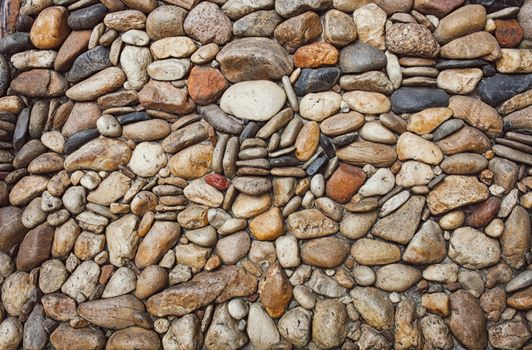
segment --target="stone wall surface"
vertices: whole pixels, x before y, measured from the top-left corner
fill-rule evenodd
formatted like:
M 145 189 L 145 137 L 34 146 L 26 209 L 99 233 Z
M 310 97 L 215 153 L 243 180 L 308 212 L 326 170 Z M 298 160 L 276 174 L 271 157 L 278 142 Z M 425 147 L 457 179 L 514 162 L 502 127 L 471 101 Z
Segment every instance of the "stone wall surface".
M 532 205 L 532 0 L 26 0 L 2 2 L 0 53 L 0 350 L 98 350 L 143 349 L 186 350 L 257 349 L 261 350 L 318 349 L 367 350 L 532 349 L 531 209 Z

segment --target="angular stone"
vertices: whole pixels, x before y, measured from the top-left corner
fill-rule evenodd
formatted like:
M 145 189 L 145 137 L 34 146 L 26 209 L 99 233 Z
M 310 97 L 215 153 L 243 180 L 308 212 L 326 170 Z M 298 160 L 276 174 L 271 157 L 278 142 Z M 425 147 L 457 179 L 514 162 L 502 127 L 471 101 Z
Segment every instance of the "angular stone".
M 154 109 L 176 114 L 184 114 L 193 110 L 195 106 L 193 102 L 188 97 L 186 91 L 183 90 L 174 86 L 168 82 L 161 82 L 153 80 L 150 80 L 142 89 L 139 93 L 139 100 L 142 106 L 149 109 Z
M 332 9 L 325 13 L 323 21 L 323 36 L 324 40 L 336 46 L 344 46 L 354 41 L 357 37 L 355 24 L 351 16 L 336 9 Z
M 478 269 L 493 265 L 499 261 L 501 257 L 501 253 L 498 242 L 494 239 L 488 237 L 478 230 L 468 227 L 462 227 L 454 231 L 449 242 L 449 257 L 464 267 L 471 269 Z
M 384 38 L 385 26 L 387 15 L 380 7 L 372 3 L 371 3 L 359 8 L 353 13 L 353 17 L 357 30 L 358 39 L 363 43 L 365 43 L 375 47 L 380 50 L 385 50 L 385 42 Z
M 261 303 L 270 317 L 275 318 L 281 317 L 285 312 L 292 297 L 292 287 L 284 271 L 278 263 L 274 263 L 269 266 L 259 284 L 258 291 Z
M 338 229 L 337 223 L 330 219 L 317 209 L 307 209 L 298 211 L 289 215 L 287 219 L 287 231 L 299 239 L 308 239 L 321 237 L 330 235 L 335 233 Z
M 303 69 L 299 77 L 294 86 L 294 90 L 297 96 L 302 96 L 308 93 L 318 92 L 323 91 L 330 90 L 336 83 L 339 78 L 341 74 L 340 70 L 337 68 L 322 68 L 318 69 Z
M 392 329 L 394 322 L 394 308 L 386 293 L 375 288 L 369 287 L 356 287 L 350 291 L 350 295 L 353 301 L 355 307 L 365 321 L 371 326 L 380 330 Z
M 416 233 L 406 248 L 403 254 L 403 260 L 408 263 L 417 265 L 422 264 L 431 264 L 441 262 L 445 257 L 447 252 L 445 242 L 443 238 L 442 230 L 440 228 L 434 221 L 428 221 L 423 224 L 420 230 Z
M 465 152 L 472 152 L 481 154 L 487 151 L 491 146 L 490 139 L 482 132 L 476 128 L 465 126 L 443 139 L 437 142 L 436 144 L 445 155 L 452 155 Z
M 322 25 L 319 17 L 315 12 L 309 11 L 289 19 L 281 23 L 275 28 L 274 35 L 278 42 L 286 48 L 288 52 L 292 52 L 299 47 L 314 40 L 314 39 L 322 34 Z
M 467 176 L 449 175 L 430 192 L 427 197 L 427 205 L 433 215 L 441 214 L 462 206 L 479 202 L 487 199 L 489 195 L 488 187 L 476 179 L 478 178 L 471 176 Z
M 414 235 L 421 219 L 421 213 L 425 204 L 425 200 L 423 196 L 412 196 L 408 201 L 391 214 L 377 221 L 373 228 L 372 233 L 374 236 L 402 244 L 408 244 Z M 397 227 L 402 227 L 401 231 L 397 231 Z
M 423 162 L 429 164 L 438 165 L 443 159 L 443 155 L 438 146 L 433 143 L 411 133 L 407 132 L 402 134 L 398 140 L 397 145 L 397 152 L 399 160 L 406 160 L 411 159 Z
M 330 349 L 339 347 L 345 340 L 347 333 L 348 314 L 346 307 L 337 299 L 326 299 L 317 303 L 316 306 L 312 324 L 312 342 L 321 348 Z
M 223 92 L 228 86 L 228 82 L 218 69 L 208 67 L 194 66 L 190 72 L 187 82 L 188 92 L 193 101 L 201 105 L 209 104 L 214 102 L 221 96 Z
M 183 25 L 185 31 L 187 35 L 200 42 L 203 44 L 211 43 L 212 42 L 219 45 L 224 44 L 230 40 L 232 31 L 231 21 L 216 4 L 208 2 L 202 2 L 193 8 L 188 14 Z M 209 26 L 205 24 L 209 22 Z

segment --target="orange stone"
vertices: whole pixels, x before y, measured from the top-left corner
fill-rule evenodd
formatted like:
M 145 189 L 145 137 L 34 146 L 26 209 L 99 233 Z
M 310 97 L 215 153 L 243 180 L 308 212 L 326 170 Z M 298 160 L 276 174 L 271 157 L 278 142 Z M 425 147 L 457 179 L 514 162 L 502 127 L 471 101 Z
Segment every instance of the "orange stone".
M 190 96 L 195 103 L 202 105 L 210 104 L 217 100 L 228 86 L 228 82 L 218 69 L 208 67 L 194 66 L 191 71 L 187 83 L 188 91 Z
M 34 46 L 40 49 L 55 49 L 60 47 L 70 33 L 70 29 L 67 23 L 68 17 L 68 13 L 67 9 L 61 6 L 53 6 L 47 8 L 40 12 L 33 25 L 30 32 L 30 38 Z
M 305 68 L 317 68 L 326 65 L 334 65 L 338 62 L 339 58 L 339 53 L 337 49 L 332 45 L 326 42 L 319 42 L 308 45 L 301 47 L 297 49 L 293 56 L 293 60 L 296 67 Z
M 346 164 L 340 164 L 327 182 L 326 185 L 326 195 L 333 200 L 339 203 L 347 203 L 363 184 L 366 178 L 366 174 L 361 168 Z
M 292 297 L 292 286 L 289 281 L 287 276 L 277 261 L 269 266 L 259 284 L 259 296 L 261 302 L 269 316 L 273 318 L 279 318 L 284 314 Z
M 256 239 L 261 240 L 274 240 L 283 234 L 284 230 L 283 218 L 281 211 L 278 207 L 272 207 L 267 211 L 257 216 L 250 221 L 249 226 L 250 231 Z
M 512 48 L 517 47 L 523 38 L 524 30 L 516 19 L 505 20 L 501 20 L 497 19 L 495 22 L 496 28 L 495 32 L 495 36 L 501 47 L 506 48 Z
M 310 122 L 307 122 L 300 131 L 296 139 L 295 144 L 295 156 L 298 160 L 302 161 L 306 161 L 312 157 L 318 147 L 319 143 L 319 139 L 320 133 L 319 125 L 314 121 Z

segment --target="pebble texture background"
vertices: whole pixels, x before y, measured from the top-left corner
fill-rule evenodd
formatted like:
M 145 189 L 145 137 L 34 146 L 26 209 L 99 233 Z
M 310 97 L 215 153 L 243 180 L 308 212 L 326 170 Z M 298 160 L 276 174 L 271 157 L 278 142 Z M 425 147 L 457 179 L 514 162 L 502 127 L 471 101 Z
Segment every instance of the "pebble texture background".
M 532 190 L 532 0 L 164 0 L 27 0 L 4 4 L 3 9 L 20 9 L 19 13 L 5 12 L 2 23 L 12 22 L 16 31 L 4 33 L 0 46 L 0 349 L 112 350 L 127 349 L 199 350 L 376 349 L 532 349 L 530 328 L 532 321 L 531 220 Z

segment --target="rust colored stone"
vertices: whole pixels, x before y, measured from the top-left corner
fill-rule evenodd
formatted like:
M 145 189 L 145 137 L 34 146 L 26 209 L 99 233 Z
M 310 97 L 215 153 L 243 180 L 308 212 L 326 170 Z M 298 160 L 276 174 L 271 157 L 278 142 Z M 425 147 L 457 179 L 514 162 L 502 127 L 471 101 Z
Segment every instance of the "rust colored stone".
M 296 67 L 305 68 L 317 68 L 326 65 L 335 65 L 338 61 L 339 57 L 339 53 L 337 49 L 332 45 L 328 43 L 324 42 L 317 42 L 319 43 L 314 43 L 301 47 L 297 49 L 293 56 L 293 60 Z
M 363 170 L 357 167 L 346 164 L 340 164 L 339 166 L 328 181 L 326 185 L 326 195 L 330 198 L 339 203 L 347 203 L 362 185 L 366 179 L 366 175 Z
M 495 197 L 491 197 L 483 202 L 473 207 L 471 213 L 466 217 L 465 224 L 468 226 L 477 227 L 477 228 L 485 226 L 492 220 L 495 218 L 500 206 L 501 202 L 499 198 Z
M 210 104 L 218 99 L 228 86 L 228 82 L 218 69 L 208 67 L 194 66 L 190 72 L 187 82 L 188 91 L 190 96 L 195 103 L 202 105 Z
M 495 22 L 496 28 L 495 32 L 495 36 L 501 47 L 508 48 L 512 48 L 517 47 L 523 38 L 524 30 L 516 19 L 511 19 L 507 20 L 497 19 Z

